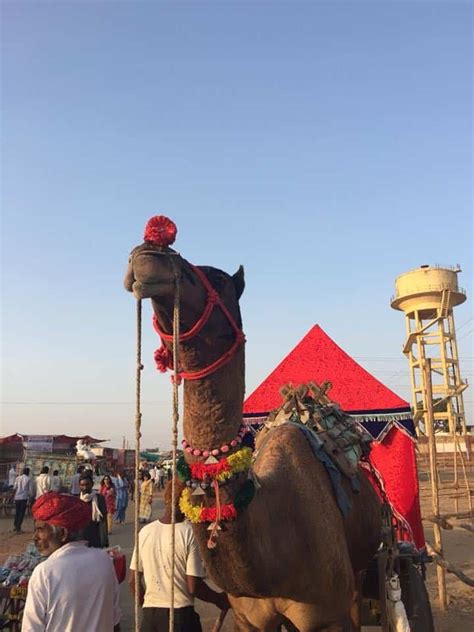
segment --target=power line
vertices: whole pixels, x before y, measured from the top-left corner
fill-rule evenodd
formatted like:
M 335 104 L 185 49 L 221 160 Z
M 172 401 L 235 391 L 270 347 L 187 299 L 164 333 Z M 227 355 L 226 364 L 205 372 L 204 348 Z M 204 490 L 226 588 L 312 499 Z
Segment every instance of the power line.
M 131 405 L 135 403 L 134 401 L 2 401 L 1 404 L 18 405 Z M 144 404 L 172 404 L 171 400 L 149 400 L 147 401 L 143 401 Z
M 457 331 L 461 330 L 463 327 L 473 320 L 474 317 L 470 317 L 472 318 L 467 319 L 463 324 L 456 328 Z
M 395 357 L 395 356 L 388 357 L 376 356 L 351 356 L 356 360 L 369 360 L 385 362 L 401 361 L 406 362 L 406 357 L 403 355 Z M 458 358 L 461 360 L 471 360 L 474 356 L 466 356 L 462 355 Z M 470 331 L 460 338 L 461 339 L 470 334 L 474 330 L 470 330 Z

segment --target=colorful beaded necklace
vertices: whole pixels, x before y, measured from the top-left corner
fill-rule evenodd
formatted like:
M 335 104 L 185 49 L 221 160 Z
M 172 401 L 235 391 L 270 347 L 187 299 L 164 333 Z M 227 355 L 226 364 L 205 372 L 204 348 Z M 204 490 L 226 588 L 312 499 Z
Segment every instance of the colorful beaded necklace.
M 185 438 L 182 441 L 183 450 L 187 453 L 196 456 L 202 456 L 206 458 L 212 455 L 215 457 L 222 453 L 223 454 L 228 453 L 233 448 L 242 443 L 243 438 L 248 431 L 248 429 L 245 425 L 241 425 L 239 429 L 238 433 L 234 439 L 218 448 L 202 450 L 198 448 L 193 448 Z

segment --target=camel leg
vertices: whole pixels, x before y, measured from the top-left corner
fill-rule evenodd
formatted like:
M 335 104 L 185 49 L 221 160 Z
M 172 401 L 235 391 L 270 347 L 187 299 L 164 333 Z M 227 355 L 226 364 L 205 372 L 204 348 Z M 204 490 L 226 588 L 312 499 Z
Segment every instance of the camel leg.
M 354 632 L 360 632 L 361 628 L 361 618 L 362 596 L 362 592 L 363 584 L 365 577 L 365 571 L 362 571 L 355 576 L 355 585 L 356 589 L 354 593 L 354 596 L 351 608 L 350 617 L 352 625 L 352 628 L 348 628 Z
M 251 624 L 247 621 L 239 622 L 234 618 L 234 632 L 280 632 L 281 629 L 280 626 L 276 626 L 272 625 L 263 627 L 256 627 Z
M 234 615 L 234 632 L 258 632 L 258 628 L 255 627 L 250 624 L 246 621 L 240 621 L 240 623 Z
M 233 610 L 234 618 L 234 632 L 278 632 L 280 628 L 279 627 L 281 620 L 280 616 L 270 618 L 270 620 L 264 616 L 262 617 L 257 625 L 252 624 L 244 613 L 240 612 Z
M 318 632 L 355 632 L 355 629 L 352 624 L 351 617 L 347 616 L 342 624 L 333 624 L 328 627 L 318 628 Z

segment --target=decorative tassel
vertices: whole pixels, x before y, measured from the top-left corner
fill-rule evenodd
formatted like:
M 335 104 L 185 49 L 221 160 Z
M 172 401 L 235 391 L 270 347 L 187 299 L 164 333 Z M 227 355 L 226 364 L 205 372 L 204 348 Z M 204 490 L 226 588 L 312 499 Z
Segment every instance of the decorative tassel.
M 156 350 L 154 354 L 154 358 L 156 365 L 157 370 L 164 373 L 170 368 L 172 368 L 172 355 L 168 348 L 162 343 L 161 347 Z

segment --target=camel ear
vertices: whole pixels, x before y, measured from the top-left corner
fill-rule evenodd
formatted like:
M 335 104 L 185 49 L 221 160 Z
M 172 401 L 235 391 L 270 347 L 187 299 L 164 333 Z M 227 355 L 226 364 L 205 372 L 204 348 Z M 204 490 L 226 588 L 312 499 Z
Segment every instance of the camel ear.
M 237 298 L 239 299 L 243 292 L 245 287 L 244 273 L 244 269 L 242 265 L 240 265 L 236 273 L 231 277 L 233 281 L 235 287 Z

